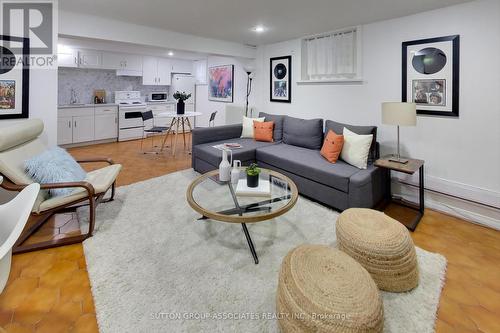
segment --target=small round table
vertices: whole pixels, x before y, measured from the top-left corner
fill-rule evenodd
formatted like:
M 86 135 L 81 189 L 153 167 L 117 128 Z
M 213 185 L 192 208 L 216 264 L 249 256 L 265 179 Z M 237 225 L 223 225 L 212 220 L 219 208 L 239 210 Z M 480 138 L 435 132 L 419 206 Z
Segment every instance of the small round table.
M 187 190 L 187 200 L 190 206 L 203 216 L 198 220 L 210 219 L 223 222 L 242 224 L 241 225 L 256 265 L 258 263 L 258 258 L 251 238 L 245 223 L 255 223 L 269 220 L 284 214 L 290 210 L 296 203 L 298 198 L 298 189 L 294 182 L 286 176 L 278 172 L 266 169 L 261 169 L 259 182 L 269 182 L 269 195 L 252 196 L 247 193 L 243 194 L 238 193 L 238 185 L 230 182 L 222 182 L 218 180 L 219 170 L 211 171 L 200 176 L 191 183 Z M 245 168 L 240 168 L 240 182 L 246 182 Z
M 189 117 L 195 117 L 203 115 L 201 112 L 186 112 L 183 114 L 178 114 L 175 112 L 164 112 L 157 115 L 159 117 L 165 117 L 172 118 L 171 123 L 163 140 L 162 145 L 160 151 L 164 151 L 165 144 L 168 137 L 172 132 L 176 125 L 175 136 L 175 143 L 172 148 L 172 155 L 175 156 L 175 153 L 177 144 L 179 129 L 182 129 L 182 132 L 184 144 L 184 148 L 186 148 L 186 144 L 185 131 L 186 127 L 188 127 L 190 132 L 192 131 L 192 127 L 190 123 Z

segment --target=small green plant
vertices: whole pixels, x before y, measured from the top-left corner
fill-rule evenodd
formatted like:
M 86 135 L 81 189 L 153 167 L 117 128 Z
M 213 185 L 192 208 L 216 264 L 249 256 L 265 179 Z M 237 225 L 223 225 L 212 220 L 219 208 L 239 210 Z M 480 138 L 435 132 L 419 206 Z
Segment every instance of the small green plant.
M 252 163 L 251 165 L 246 168 L 246 172 L 248 176 L 256 176 L 260 174 L 261 170 L 256 163 Z
M 173 94 L 173 97 L 174 99 L 184 101 L 190 98 L 191 97 L 191 93 L 187 94 L 185 92 L 181 92 L 177 91 Z

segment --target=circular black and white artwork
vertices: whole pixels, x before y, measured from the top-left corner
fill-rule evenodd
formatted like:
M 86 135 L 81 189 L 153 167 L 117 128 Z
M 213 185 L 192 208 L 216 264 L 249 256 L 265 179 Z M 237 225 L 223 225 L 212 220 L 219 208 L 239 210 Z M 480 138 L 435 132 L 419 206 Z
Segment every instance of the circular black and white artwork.
M 420 73 L 429 75 L 434 74 L 438 72 L 444 68 L 447 62 L 447 58 L 445 53 L 441 50 L 433 47 L 429 47 L 420 50 L 415 53 L 412 60 L 412 65 L 415 70 Z
M 287 73 L 287 69 L 285 65 L 282 63 L 278 63 L 274 68 L 274 75 L 276 79 L 281 80 L 285 78 Z
M 0 74 L 5 74 L 9 72 L 15 67 L 16 63 L 16 58 L 12 51 L 5 47 L 1 46 L 0 47 Z

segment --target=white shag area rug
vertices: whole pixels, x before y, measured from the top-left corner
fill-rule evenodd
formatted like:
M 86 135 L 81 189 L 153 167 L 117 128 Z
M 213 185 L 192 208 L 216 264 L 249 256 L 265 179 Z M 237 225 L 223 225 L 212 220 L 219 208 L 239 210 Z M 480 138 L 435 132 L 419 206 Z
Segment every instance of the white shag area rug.
M 304 243 L 335 245 L 335 223 L 338 213 L 301 197 L 290 212 L 274 220 L 247 225 L 261 263 L 255 265 L 240 225 L 207 220 L 197 221 L 199 215 L 188 206 L 185 198 L 187 186 L 197 175 L 192 169 L 118 188 L 115 201 L 98 206 L 95 236 L 83 242 L 100 332 L 278 332 L 275 311 L 275 296 L 281 259 L 293 248 Z M 385 316 L 385 332 L 433 332 L 438 304 L 445 277 L 446 260 L 443 256 L 416 248 L 421 274 L 419 287 L 410 292 L 401 294 L 382 292 Z M 81 210 L 81 220 L 87 218 Z

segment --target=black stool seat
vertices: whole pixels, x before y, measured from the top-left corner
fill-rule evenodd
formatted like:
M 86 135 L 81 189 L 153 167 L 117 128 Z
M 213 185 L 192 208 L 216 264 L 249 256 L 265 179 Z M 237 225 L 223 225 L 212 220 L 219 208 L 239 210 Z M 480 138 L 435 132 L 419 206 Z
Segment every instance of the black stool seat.
M 144 132 L 153 133 L 161 133 L 168 130 L 169 128 L 170 127 L 156 126 L 149 129 L 144 129 Z

